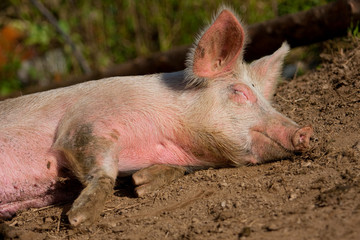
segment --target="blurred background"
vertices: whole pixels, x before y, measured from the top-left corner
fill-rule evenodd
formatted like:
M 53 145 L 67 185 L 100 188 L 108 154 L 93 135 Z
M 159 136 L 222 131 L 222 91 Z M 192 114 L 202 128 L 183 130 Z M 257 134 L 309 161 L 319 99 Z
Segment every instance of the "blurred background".
M 71 40 L 82 56 L 84 63 L 89 68 L 80 65 L 71 46 L 43 14 L 33 1 L 23 0 L 1 0 L 0 5 L 0 95 L 4 96 L 31 86 L 46 86 L 56 83 L 66 82 L 71 78 L 92 72 L 104 71 L 111 66 L 122 63 L 140 56 L 147 56 L 155 52 L 166 51 L 176 46 L 190 45 L 199 31 L 211 18 L 218 8 L 225 1 L 217 0 L 210 1 L 200 0 L 196 1 L 188 0 L 76 0 L 37 0 L 55 17 L 58 26 Z M 245 23 L 251 24 L 268 20 L 279 16 L 309 9 L 313 7 L 329 3 L 332 0 L 227 0 L 226 4 L 233 7 L 239 14 Z

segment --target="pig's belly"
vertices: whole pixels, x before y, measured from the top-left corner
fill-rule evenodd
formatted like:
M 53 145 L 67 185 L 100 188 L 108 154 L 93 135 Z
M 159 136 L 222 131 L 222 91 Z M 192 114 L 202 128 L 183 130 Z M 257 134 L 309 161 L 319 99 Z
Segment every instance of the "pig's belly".
M 48 156 L 47 160 L 54 168 L 43 167 L 40 163 L 39 159 L 34 160 L 31 164 L 19 166 L 19 161 L 1 161 L 0 182 L 1 187 L 0 192 L 0 218 L 7 218 L 12 216 L 19 210 L 26 209 L 32 207 L 41 207 L 50 205 L 59 202 L 69 201 L 75 198 L 81 189 L 81 184 L 74 179 L 67 176 L 66 173 L 59 173 L 57 166 L 57 159 L 52 156 Z
M 0 134 L 0 218 L 4 218 L 11 217 L 16 211 L 32 207 L 42 207 L 59 201 L 63 201 L 73 197 L 71 193 L 66 193 L 63 191 L 66 187 L 68 183 L 65 175 L 59 178 L 59 170 L 61 166 L 59 162 L 64 161 L 54 152 L 50 151 L 52 139 L 44 137 L 39 139 L 34 135 L 12 137 L 11 135 Z
M 20 194 L 12 192 L 5 192 L 6 197 L 9 201 L 4 203 L 0 203 L 0 219 L 2 218 L 6 219 L 11 217 L 20 210 L 31 208 L 37 208 L 46 206 L 61 202 L 72 201 L 77 196 L 81 189 L 81 184 L 77 182 L 67 183 L 58 183 L 52 184 L 38 184 L 35 188 L 30 185 L 32 184 L 27 185 L 27 184 L 22 185 L 25 191 Z M 30 192 L 31 188 L 35 191 Z

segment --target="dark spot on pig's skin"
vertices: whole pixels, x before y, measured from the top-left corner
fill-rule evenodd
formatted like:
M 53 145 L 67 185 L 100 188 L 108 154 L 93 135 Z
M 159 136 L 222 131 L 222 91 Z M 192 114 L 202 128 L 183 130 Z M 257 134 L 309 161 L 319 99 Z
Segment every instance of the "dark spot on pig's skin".
M 61 142 L 59 147 L 65 155 L 69 163 L 69 167 L 73 172 L 83 183 L 88 182 L 86 178 L 94 169 L 98 168 L 96 163 L 98 158 L 102 157 L 104 152 L 108 151 L 111 147 L 112 142 L 110 140 L 94 135 L 93 130 L 94 126 L 89 123 L 86 124 L 78 125 L 73 128 L 68 130 L 68 134 L 66 136 Z
M 47 169 L 50 169 L 51 165 L 51 162 L 49 160 L 47 163 Z
M 111 131 L 110 135 L 114 140 L 118 140 L 118 138 L 120 134 L 116 129 L 112 129 L 112 133 Z
M 93 135 L 93 128 L 91 124 L 84 124 L 80 125 L 75 129 L 74 134 L 68 134 L 63 144 L 63 148 L 66 153 L 72 155 L 74 159 L 72 164 L 76 166 L 76 171 L 81 171 L 81 175 L 88 172 L 92 169 L 95 163 L 95 156 L 92 155 L 96 150 L 96 139 Z
M 75 132 L 74 136 L 75 138 L 74 143 L 74 147 L 79 148 L 86 146 L 93 141 L 93 137 L 92 132 L 93 132 L 92 125 L 88 124 L 83 124 L 82 126 L 81 124 Z

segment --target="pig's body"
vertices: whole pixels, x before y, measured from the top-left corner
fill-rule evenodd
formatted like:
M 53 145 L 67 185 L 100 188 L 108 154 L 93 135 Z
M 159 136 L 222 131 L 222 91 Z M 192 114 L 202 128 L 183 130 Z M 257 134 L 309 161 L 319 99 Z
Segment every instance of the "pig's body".
M 118 77 L 76 85 L 71 87 L 25 96 L 0 102 L 0 122 L 3 123 L 0 129 L 0 166 L 2 170 L 0 174 L 0 183 L 2 187 L 0 191 L 0 215 L 9 217 L 19 209 L 30 207 L 38 207 L 45 206 L 63 198 L 70 197 L 68 193 L 55 195 L 56 188 L 62 186 L 57 182 L 68 176 L 66 171 L 62 172 L 63 168 L 71 168 L 65 156 L 59 151 L 64 147 L 57 142 L 65 134 L 82 126 L 90 127 L 98 132 L 97 136 L 101 136 L 114 143 L 116 149 L 112 152 L 118 160 L 118 169 L 119 175 L 126 175 L 140 169 L 156 164 L 164 164 L 190 166 L 210 166 L 227 165 L 226 159 L 214 159 L 209 153 L 203 153 L 202 157 L 194 156 L 194 143 L 190 135 L 190 125 L 201 125 L 193 119 L 187 119 L 186 109 L 190 110 L 200 98 L 194 91 L 182 91 L 183 72 L 153 75 L 137 77 Z M 106 91 L 106 95 L 100 94 Z M 196 150 L 199 154 L 201 149 Z
M 64 156 L 54 149 L 53 145 L 61 131 L 61 124 L 66 124 L 73 119 L 77 124 L 98 123 L 105 138 L 118 138 L 119 134 L 128 136 L 117 141 L 123 150 L 119 156 L 119 173 L 125 173 L 140 169 L 156 163 L 179 164 L 186 165 L 196 164 L 197 160 L 178 146 L 179 142 L 176 138 L 176 129 L 181 130 L 182 118 L 178 103 L 181 98 L 180 92 L 170 91 L 165 85 L 160 83 L 160 75 L 151 75 L 153 76 L 114 78 L 103 81 L 95 81 L 66 88 L 61 91 L 50 91 L 0 102 L 0 161 L 0 187 L 0 216 L 11 216 L 18 208 L 31 207 L 40 207 L 52 203 L 58 177 L 67 177 L 60 172 L 63 167 L 69 167 Z M 106 96 L 99 96 L 98 87 L 108 93 Z M 148 89 L 149 84 L 154 92 Z
M 133 177 L 139 196 L 166 182 L 183 174 L 186 166 L 215 167 L 264 162 L 289 156 L 291 152 L 306 150 L 312 130 L 310 126 L 302 128 L 273 109 L 270 104 L 283 59 L 289 49 L 286 44 L 273 54 L 248 65 L 241 60 L 245 34 L 243 28 L 231 12 L 225 9 L 221 12 L 190 53 L 186 71 L 181 72 L 131 77 L 118 77 L 89 82 L 70 87 L 8 100 L 0 102 L 0 217 L 9 217 L 20 209 L 43 206 L 72 197 L 71 191 L 64 182 L 68 178 L 78 178 L 84 187 L 68 214 L 70 223 L 74 226 L 91 224 L 103 209 L 106 198 L 111 193 L 117 176 L 130 174 L 140 169 Z

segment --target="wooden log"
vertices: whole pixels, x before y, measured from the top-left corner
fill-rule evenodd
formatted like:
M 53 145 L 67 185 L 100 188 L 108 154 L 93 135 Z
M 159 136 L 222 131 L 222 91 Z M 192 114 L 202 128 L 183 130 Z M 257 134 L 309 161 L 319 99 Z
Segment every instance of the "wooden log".
M 313 8 L 307 11 L 287 15 L 264 22 L 249 26 L 248 31 L 251 40 L 245 56 L 246 60 L 250 61 L 272 53 L 280 46 L 282 42 L 286 40 L 290 45 L 292 47 L 302 46 L 346 35 L 350 26 L 358 24 L 360 20 L 360 0 L 338 0 L 338 1 L 325 5 Z

